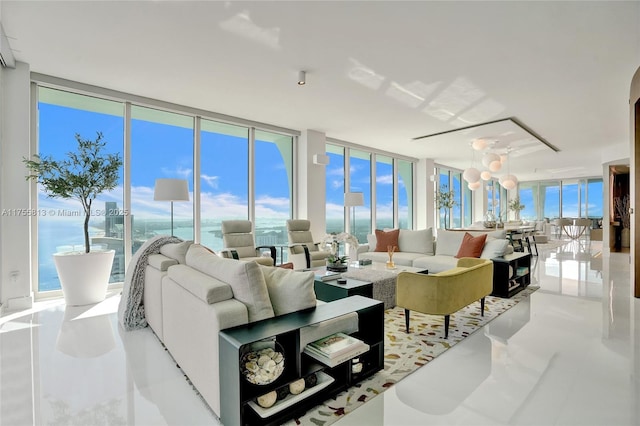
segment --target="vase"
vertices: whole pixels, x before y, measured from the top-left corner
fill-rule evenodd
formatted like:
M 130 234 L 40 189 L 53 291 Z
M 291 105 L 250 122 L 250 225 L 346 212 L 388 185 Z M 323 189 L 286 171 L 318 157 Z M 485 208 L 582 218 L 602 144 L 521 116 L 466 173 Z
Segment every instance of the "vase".
M 389 269 L 394 269 L 395 267 L 395 265 L 393 261 L 393 255 L 395 251 L 395 246 L 388 246 L 388 253 L 389 259 L 387 263 L 386 262 L 386 267 Z
M 621 232 L 621 246 L 624 248 L 629 248 L 630 246 L 630 228 L 623 228 Z
M 495 228 L 496 226 L 496 220 L 495 216 L 492 211 L 487 211 L 487 212 L 484 216 L 483 222 L 483 226 L 486 228 Z

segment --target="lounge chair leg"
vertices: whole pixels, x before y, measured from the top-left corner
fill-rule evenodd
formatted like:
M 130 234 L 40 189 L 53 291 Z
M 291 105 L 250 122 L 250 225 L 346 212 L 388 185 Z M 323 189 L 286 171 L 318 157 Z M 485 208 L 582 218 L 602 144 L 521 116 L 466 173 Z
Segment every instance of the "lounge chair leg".
M 481 298 L 481 316 L 484 316 L 485 302 L 485 297 Z
M 445 339 L 448 339 L 448 332 L 450 319 L 450 315 L 445 315 Z
M 409 309 L 405 309 L 405 319 L 406 333 L 409 333 L 410 312 L 410 310 Z

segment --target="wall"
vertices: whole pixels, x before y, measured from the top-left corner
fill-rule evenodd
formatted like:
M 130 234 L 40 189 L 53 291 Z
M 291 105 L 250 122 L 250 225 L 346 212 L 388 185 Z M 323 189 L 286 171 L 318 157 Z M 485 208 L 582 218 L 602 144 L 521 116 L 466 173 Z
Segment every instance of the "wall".
M 415 202 L 415 224 L 414 229 L 425 229 L 431 227 L 435 227 L 435 213 L 433 207 L 434 203 L 435 193 L 432 177 L 434 172 L 435 162 L 429 159 L 420 159 L 415 165 L 415 192 L 414 196 Z
M 3 69 L 1 82 L 1 97 L 2 107 L 0 113 L 1 127 L 0 140 L 0 181 L 2 188 L 0 195 L 0 205 L 2 212 L 0 219 L 0 235 L 2 236 L 0 246 L 1 300 L 6 310 L 15 310 L 31 307 L 32 301 L 30 260 L 30 234 L 29 217 L 23 209 L 29 208 L 29 185 L 25 178 L 26 171 L 21 158 L 30 156 L 30 70 L 28 64 L 17 62 L 15 69 Z
M 326 234 L 326 166 L 313 164 L 313 154 L 326 154 L 326 138 L 324 133 L 313 130 L 307 130 L 302 132 L 297 145 L 296 199 L 294 218 L 311 220 L 311 232 L 317 242 Z
M 637 180 L 637 168 L 640 167 L 640 66 L 632 79 L 630 91 L 630 116 L 629 120 L 630 124 L 630 150 L 631 154 L 630 183 L 630 188 L 631 206 L 634 206 L 634 212 L 631 218 L 631 243 L 631 280 L 635 298 L 640 298 L 640 268 L 635 267 L 640 260 L 639 258 L 636 234 L 640 223 L 640 219 L 639 215 L 634 213 L 637 207 L 636 200 L 640 200 L 640 186 L 636 184 Z

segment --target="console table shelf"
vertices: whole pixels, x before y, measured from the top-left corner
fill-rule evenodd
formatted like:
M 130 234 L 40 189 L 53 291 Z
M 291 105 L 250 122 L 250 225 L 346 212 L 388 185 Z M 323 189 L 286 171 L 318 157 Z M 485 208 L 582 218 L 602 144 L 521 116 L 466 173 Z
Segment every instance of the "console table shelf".
M 300 416 L 310 409 L 383 368 L 384 340 L 384 311 L 382 302 L 360 296 L 352 296 L 302 311 L 292 313 L 220 331 L 220 382 L 221 396 L 220 419 L 224 425 L 275 425 Z M 304 327 L 342 316 L 352 312 L 358 312 L 359 331 L 352 335 L 370 345 L 369 351 L 357 356 L 363 364 L 363 370 L 357 374 L 352 373 L 351 362 L 346 362 L 331 368 L 323 365 L 302 352 L 300 345 L 300 330 Z M 244 347 L 266 339 L 275 339 L 281 346 L 284 351 L 285 365 L 283 374 L 274 382 L 268 385 L 252 385 L 241 376 L 240 359 Z M 297 401 L 288 408 L 263 419 L 248 403 L 256 398 L 291 382 L 320 371 L 326 373 L 334 380 L 323 389 Z
M 493 291 L 491 295 L 507 298 L 509 298 L 521 291 L 531 283 L 531 253 L 512 253 L 503 257 L 492 259 L 494 266 Z

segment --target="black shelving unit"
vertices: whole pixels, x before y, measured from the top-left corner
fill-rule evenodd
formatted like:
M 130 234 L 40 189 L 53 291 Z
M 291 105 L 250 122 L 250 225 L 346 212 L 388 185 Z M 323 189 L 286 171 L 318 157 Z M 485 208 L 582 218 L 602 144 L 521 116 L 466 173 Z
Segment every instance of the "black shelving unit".
M 493 291 L 491 295 L 500 297 L 509 298 L 521 291 L 531 283 L 531 253 L 512 253 L 503 257 L 492 259 L 494 266 L 493 287 Z
M 382 302 L 361 296 L 352 296 L 318 306 L 314 308 L 224 330 L 219 333 L 220 349 L 220 382 L 221 396 L 220 419 L 224 425 L 276 425 L 300 416 L 310 409 L 383 368 L 384 340 L 384 307 Z M 311 357 L 303 353 L 300 344 L 300 330 L 304 327 L 344 315 L 353 312 L 358 312 L 359 331 L 352 335 L 370 345 L 369 352 L 356 356 L 363 365 L 362 372 L 353 374 L 351 362 L 346 362 L 331 368 L 319 363 Z M 240 359 L 245 347 L 266 339 L 275 339 L 284 350 L 285 363 L 284 372 L 276 381 L 268 385 L 253 385 L 245 380 L 240 371 Z M 248 403 L 258 397 L 318 371 L 322 371 L 335 379 L 331 384 L 306 398 L 302 398 L 293 405 L 267 418 L 261 417 Z

